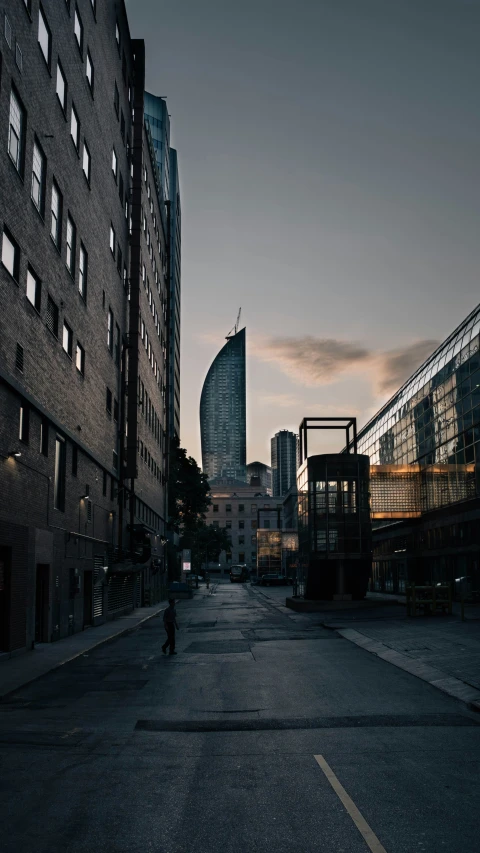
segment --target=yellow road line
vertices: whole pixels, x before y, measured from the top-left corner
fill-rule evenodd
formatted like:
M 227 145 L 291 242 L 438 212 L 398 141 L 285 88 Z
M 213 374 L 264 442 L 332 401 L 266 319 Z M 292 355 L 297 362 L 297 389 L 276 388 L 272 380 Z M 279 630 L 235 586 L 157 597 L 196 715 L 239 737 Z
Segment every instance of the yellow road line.
M 356 806 L 353 801 L 345 790 L 332 770 L 322 755 L 315 755 L 314 757 L 329 782 L 358 829 L 372 853 L 386 853 L 385 849 L 373 831 L 369 826 Z

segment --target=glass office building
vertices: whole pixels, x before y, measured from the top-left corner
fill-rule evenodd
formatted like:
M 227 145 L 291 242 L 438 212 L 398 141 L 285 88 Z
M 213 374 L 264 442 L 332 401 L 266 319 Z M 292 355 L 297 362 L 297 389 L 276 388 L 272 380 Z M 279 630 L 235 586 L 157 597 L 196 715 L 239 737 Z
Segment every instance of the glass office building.
M 457 595 L 480 588 L 479 563 L 480 533 L 480 304 L 454 331 L 358 434 L 358 452 L 370 456 L 372 483 L 372 513 L 375 524 L 374 545 L 374 588 L 394 592 L 403 591 L 407 580 L 418 582 L 451 581 Z M 398 511 L 394 513 L 391 493 L 395 477 L 397 482 L 395 490 Z M 402 512 L 400 487 L 404 490 L 406 512 Z
M 245 328 L 227 338 L 227 342 L 214 360 L 207 374 L 202 390 L 200 406 L 200 422 L 203 471 L 209 479 L 221 477 L 234 478 L 246 483 L 246 375 L 245 352 Z

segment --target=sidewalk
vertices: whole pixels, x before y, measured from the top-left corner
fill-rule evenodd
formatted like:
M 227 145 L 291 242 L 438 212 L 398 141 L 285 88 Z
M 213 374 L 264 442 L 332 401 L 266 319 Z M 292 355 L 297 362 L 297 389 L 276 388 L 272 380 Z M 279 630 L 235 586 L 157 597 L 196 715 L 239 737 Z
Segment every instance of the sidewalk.
M 325 627 L 335 628 L 341 636 L 369 652 L 410 673 L 465 703 L 474 710 L 480 711 L 480 619 L 471 619 L 462 623 L 457 616 L 415 617 L 415 619 L 404 617 L 371 621 L 355 621 L 349 618 L 347 627 L 338 613 L 336 617 L 324 622 Z
M 103 644 L 130 631 L 163 611 L 167 605 L 165 601 L 150 607 L 139 608 L 124 616 L 99 626 L 93 627 L 53 643 L 38 644 L 34 650 L 0 661 L 0 699 L 51 671 Z

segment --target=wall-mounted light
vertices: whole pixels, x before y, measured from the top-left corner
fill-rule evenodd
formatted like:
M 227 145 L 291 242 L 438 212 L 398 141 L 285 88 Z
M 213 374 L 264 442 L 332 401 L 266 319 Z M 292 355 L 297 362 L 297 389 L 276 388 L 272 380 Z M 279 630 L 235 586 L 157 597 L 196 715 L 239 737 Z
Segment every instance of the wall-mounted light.
M 18 458 L 21 457 L 22 453 L 20 451 L 16 450 L 17 451 L 11 451 L 9 454 L 10 456 Z
M 89 500 L 90 498 L 88 494 L 87 494 L 80 496 L 80 500 Z

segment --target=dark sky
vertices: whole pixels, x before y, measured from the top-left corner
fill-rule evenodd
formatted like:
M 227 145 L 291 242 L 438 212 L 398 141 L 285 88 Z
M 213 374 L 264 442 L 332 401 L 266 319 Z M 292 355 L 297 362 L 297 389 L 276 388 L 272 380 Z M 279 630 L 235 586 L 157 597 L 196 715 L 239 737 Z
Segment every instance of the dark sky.
M 179 151 L 183 207 L 182 314 L 182 444 L 200 460 L 198 411 L 201 388 L 208 367 L 234 322 L 240 304 L 247 329 L 248 460 L 269 461 L 269 437 L 280 428 L 296 428 L 303 415 L 356 414 L 362 423 L 479 301 L 479 210 L 480 97 L 479 0 L 374 0 L 174 0 L 127 0 L 132 36 L 146 39 L 148 88 L 167 97 L 172 120 L 172 142 Z

